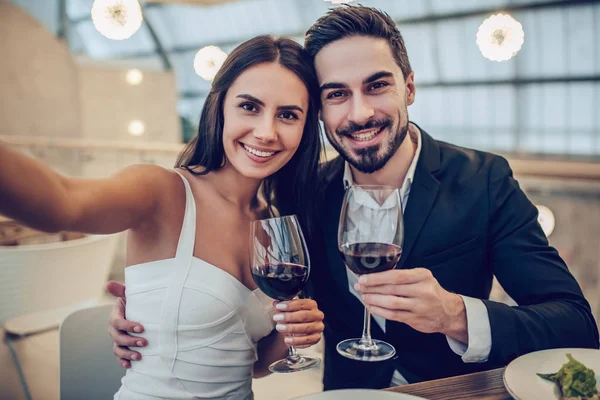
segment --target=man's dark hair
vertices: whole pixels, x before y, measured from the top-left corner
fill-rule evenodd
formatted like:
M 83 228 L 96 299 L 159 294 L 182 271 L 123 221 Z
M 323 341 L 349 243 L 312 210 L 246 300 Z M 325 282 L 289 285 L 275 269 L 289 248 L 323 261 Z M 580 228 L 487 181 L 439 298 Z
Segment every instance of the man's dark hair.
M 387 41 L 397 64 L 401 69 L 405 80 L 412 71 L 403 38 L 393 19 L 387 13 L 371 7 L 347 5 L 330 9 L 327 14 L 318 19 L 307 31 L 305 37 L 305 47 L 313 58 L 319 51 L 332 42 L 348 37 L 361 36 L 380 38 Z

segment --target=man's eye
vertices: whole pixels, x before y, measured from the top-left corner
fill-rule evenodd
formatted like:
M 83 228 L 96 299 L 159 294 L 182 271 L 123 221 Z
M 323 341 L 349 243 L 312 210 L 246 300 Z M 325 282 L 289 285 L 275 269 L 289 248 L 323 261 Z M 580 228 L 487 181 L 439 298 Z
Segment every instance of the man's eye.
M 327 95 L 327 99 L 331 99 L 340 98 L 344 95 L 344 93 L 340 91 L 335 91 L 337 92 L 332 92 Z
M 389 85 L 385 82 L 377 82 L 371 85 L 371 90 L 375 90 L 380 89 Z

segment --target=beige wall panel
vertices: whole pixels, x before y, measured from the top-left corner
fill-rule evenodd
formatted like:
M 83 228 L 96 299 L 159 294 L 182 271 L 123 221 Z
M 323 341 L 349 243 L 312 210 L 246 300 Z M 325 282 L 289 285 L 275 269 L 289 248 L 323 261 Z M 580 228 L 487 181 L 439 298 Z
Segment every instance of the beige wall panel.
M 79 65 L 79 81 L 81 97 L 81 115 L 83 127 L 83 138 L 140 142 L 156 141 L 168 143 L 176 143 L 181 142 L 181 130 L 177 110 L 177 95 L 174 75 L 170 72 L 150 71 L 143 71 L 143 81 L 138 85 L 127 84 L 126 77 L 128 70 L 88 64 Z M 145 133 L 139 137 L 131 136 L 128 132 L 128 125 L 133 120 L 141 120 L 145 126 Z
M 78 137 L 80 132 L 79 94 L 76 67 L 66 45 L 60 41 L 40 23 L 20 8 L 6 1 L 0 1 L 0 52 L 2 60 L 0 64 L 0 89 L 2 93 L 2 103 L 0 107 L 0 133 L 10 135 L 17 135 L 67 137 Z

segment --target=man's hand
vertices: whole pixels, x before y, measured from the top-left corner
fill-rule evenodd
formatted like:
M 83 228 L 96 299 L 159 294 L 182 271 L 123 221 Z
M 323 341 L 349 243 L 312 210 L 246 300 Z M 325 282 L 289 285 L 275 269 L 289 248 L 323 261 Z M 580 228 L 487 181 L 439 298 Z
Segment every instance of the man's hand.
M 298 299 L 294 300 L 279 302 L 273 302 L 278 313 L 272 317 L 276 323 L 276 330 L 282 333 L 285 337 L 284 341 L 287 345 L 299 348 L 304 348 L 309 347 L 319 342 L 324 328 L 323 320 L 324 314 L 319 310 L 316 301 L 309 299 Z
M 109 281 L 106 286 L 107 291 L 117 298 L 110 315 L 108 331 L 113 340 L 113 352 L 120 364 L 125 368 L 131 368 L 131 360 L 137 361 L 141 359 L 141 354 L 137 352 L 129 350 L 128 347 L 143 347 L 147 345 L 147 341 L 145 339 L 129 335 L 127 332 L 132 332 L 139 333 L 143 332 L 143 326 L 137 323 L 129 321 L 125 319 L 125 308 L 126 302 L 124 285 L 115 281 Z
M 404 323 L 421 332 L 426 333 L 440 332 L 463 343 L 468 343 L 468 334 L 466 313 L 463 299 L 458 295 L 444 290 L 428 269 L 420 268 L 405 270 L 393 270 L 361 276 L 354 288 L 361 293 L 364 303 L 371 313 L 386 319 Z

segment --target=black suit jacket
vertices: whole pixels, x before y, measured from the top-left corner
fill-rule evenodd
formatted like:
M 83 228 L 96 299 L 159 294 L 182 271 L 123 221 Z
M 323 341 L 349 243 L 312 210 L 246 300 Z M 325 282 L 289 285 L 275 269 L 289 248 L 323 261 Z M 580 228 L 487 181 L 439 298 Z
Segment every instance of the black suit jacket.
M 371 363 L 349 360 L 337 354 L 336 345 L 340 340 L 361 336 L 364 306 L 349 292 L 345 267 L 338 252 L 337 233 L 341 205 L 344 193 L 343 182 L 344 160 L 339 157 L 324 165 L 321 175 L 324 194 L 319 217 L 322 230 L 316 234 L 311 256 L 313 263 L 310 281 L 312 295 L 325 315 L 325 332 L 324 389 L 389 387 L 393 369 L 398 369 L 410 383 L 479 371 L 505 365 L 517 356 L 540 349 L 563 347 L 582 347 L 599 348 L 598 330 L 588 303 L 584 298 L 579 286 L 554 248 L 550 247 L 537 219 L 537 211 L 519 187 L 506 160 L 500 156 L 459 147 L 436 141 L 421 129 L 422 147 L 404 216 L 405 234 L 402 257 L 397 267 L 403 269 L 422 267 L 429 268 L 442 287 L 449 291 L 483 300 L 489 314 L 493 347 L 486 363 L 466 363 L 450 349 L 445 335 L 421 333 L 402 323 L 386 320 L 386 334 L 372 322 L 372 336 L 392 343 L 397 351 L 397 358 L 383 362 Z M 520 306 L 514 307 L 488 300 L 494 274 L 506 291 Z

